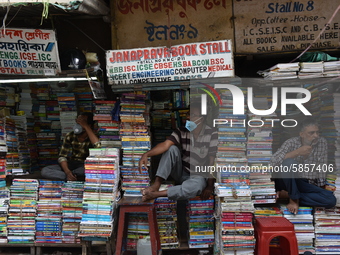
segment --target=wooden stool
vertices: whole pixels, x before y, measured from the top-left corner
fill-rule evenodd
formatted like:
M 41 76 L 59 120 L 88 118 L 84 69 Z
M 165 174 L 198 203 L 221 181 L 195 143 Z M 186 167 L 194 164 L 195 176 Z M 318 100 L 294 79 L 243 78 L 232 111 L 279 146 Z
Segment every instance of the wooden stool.
M 287 255 L 297 255 L 299 254 L 296 236 L 295 234 L 294 225 L 290 221 L 283 217 L 270 217 L 266 218 L 257 218 L 255 226 L 256 248 L 256 255 L 269 255 L 269 251 L 270 249 L 269 245 L 271 241 L 274 237 L 285 237 L 280 239 L 280 246 L 282 251 L 282 254 Z
M 150 237 L 151 241 L 152 255 L 157 255 L 161 248 L 156 213 L 154 205 L 154 200 L 152 200 L 145 202 L 142 201 L 142 197 L 125 197 L 118 203 L 120 212 L 119 211 L 118 225 L 118 229 L 116 247 L 116 255 L 121 255 L 122 253 L 123 240 L 127 235 L 127 224 L 125 214 L 128 213 L 147 213 L 149 225 Z

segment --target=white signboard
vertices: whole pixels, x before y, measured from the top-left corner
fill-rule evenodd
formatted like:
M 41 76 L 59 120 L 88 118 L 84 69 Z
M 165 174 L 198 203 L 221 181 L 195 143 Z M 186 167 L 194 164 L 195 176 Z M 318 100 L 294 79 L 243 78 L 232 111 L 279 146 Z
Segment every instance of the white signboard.
M 55 75 L 60 71 L 60 67 L 57 43 L 55 33 L 53 30 L 25 29 L 11 28 L 0 30 L 0 74 L 21 75 L 42 75 L 46 76 Z
M 107 72 L 109 84 L 123 84 L 146 83 L 206 78 L 211 77 L 230 77 L 234 76 L 234 68 L 233 61 L 231 40 L 223 40 L 221 41 L 216 41 L 184 44 L 170 47 L 170 48 L 163 47 L 130 49 L 124 50 L 111 50 L 106 52 Z

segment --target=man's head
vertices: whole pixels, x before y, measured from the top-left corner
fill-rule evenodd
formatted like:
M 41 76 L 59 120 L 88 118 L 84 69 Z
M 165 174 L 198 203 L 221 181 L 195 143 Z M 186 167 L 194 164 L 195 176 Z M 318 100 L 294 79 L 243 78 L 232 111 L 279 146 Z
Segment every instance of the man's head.
M 314 118 L 306 118 L 300 125 L 300 132 L 299 134 L 302 140 L 303 145 L 312 145 L 316 143 L 319 137 L 319 128 L 318 124 Z
M 91 126 L 92 129 L 94 125 L 93 114 L 94 113 L 88 112 L 81 112 L 78 116 L 77 118 L 82 117 L 86 118 L 87 122 L 87 124 Z

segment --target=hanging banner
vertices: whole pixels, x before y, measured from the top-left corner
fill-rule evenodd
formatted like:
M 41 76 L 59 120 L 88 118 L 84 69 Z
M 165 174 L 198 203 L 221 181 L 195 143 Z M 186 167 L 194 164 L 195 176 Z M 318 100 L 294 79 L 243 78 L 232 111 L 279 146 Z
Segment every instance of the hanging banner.
M 268 53 L 290 51 L 302 51 L 312 44 L 311 49 L 331 49 L 339 46 L 340 30 L 340 12 L 334 13 L 339 5 L 339 1 L 329 0 L 320 1 L 304 0 L 298 1 L 276 0 L 247 1 L 233 0 L 235 28 L 235 53 Z
M 198 79 L 213 77 L 230 77 L 234 76 L 234 72 L 232 50 L 231 40 L 225 40 L 221 41 L 217 41 L 177 45 L 170 48 L 163 47 L 151 48 L 143 48 L 123 50 L 115 50 L 107 51 L 106 55 L 107 67 L 107 73 L 110 84 L 123 84 L 146 83 L 181 80 Z
M 25 29 L 11 28 L 7 28 L 0 31 L 0 74 L 21 75 L 34 75 L 53 76 L 60 72 L 60 67 L 57 43 L 54 30 Z

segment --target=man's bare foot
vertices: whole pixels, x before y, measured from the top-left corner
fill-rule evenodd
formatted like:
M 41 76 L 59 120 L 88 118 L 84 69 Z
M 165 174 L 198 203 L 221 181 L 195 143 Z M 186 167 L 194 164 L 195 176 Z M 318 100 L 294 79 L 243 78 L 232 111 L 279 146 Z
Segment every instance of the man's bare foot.
M 157 191 L 153 191 L 145 189 L 146 190 L 143 190 L 142 202 L 143 200 L 144 202 L 149 200 L 154 199 L 158 197 L 156 193 L 157 193 Z
M 146 192 L 153 192 L 158 191 L 157 187 L 156 187 L 152 185 L 142 190 L 141 191 L 142 195 L 145 195 Z
M 289 199 L 289 203 L 287 204 L 287 208 L 291 213 L 296 214 L 297 214 L 299 207 L 299 200 L 297 199 Z

